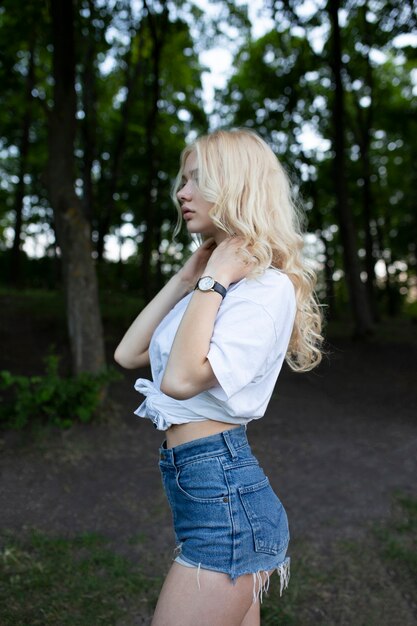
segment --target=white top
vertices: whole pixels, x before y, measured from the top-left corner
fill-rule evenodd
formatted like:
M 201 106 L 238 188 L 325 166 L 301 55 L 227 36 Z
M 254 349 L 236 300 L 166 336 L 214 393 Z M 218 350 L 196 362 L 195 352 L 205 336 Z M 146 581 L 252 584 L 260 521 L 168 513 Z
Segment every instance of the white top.
M 211 419 L 232 424 L 245 424 L 264 415 L 287 351 L 296 312 L 296 303 L 294 287 L 287 275 L 270 267 L 261 276 L 254 279 L 244 279 L 230 286 L 217 314 L 207 357 L 219 384 L 187 400 L 176 400 L 160 392 L 160 385 L 176 332 L 192 295 L 188 294 L 169 312 L 156 329 L 150 342 L 149 353 L 153 382 L 139 378 L 135 384 L 135 389 L 147 398 L 134 413 L 139 416 L 150 418 L 158 430 L 166 430 L 173 424 Z

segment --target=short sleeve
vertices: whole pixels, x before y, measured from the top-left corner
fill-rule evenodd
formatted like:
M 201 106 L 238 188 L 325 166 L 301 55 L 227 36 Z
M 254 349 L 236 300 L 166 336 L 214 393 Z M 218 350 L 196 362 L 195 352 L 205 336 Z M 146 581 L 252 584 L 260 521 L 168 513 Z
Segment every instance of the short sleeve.
M 250 383 L 263 372 L 270 354 L 276 343 L 274 321 L 265 309 L 254 301 L 230 297 L 220 308 L 215 324 L 207 357 L 210 363 L 219 385 L 207 391 L 219 400 L 226 401 Z

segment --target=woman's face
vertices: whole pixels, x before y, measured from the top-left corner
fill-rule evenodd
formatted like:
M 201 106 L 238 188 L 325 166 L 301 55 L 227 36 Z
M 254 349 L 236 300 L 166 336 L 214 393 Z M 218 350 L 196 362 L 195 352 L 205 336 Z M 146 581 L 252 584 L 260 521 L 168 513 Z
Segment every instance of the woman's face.
M 182 180 L 182 185 L 177 193 L 177 197 L 180 204 L 183 217 L 189 233 L 199 233 L 207 237 L 216 237 L 220 233 L 213 223 L 208 213 L 214 204 L 204 199 L 198 187 L 198 166 L 196 153 L 194 151 L 190 153 L 185 162 Z

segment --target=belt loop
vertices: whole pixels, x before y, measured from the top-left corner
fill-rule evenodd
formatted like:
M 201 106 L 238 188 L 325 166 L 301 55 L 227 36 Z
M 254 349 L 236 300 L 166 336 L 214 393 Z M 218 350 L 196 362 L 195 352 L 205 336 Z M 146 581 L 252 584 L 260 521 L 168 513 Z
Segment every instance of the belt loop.
M 229 431 L 223 431 L 222 434 L 225 442 L 228 448 L 232 458 L 234 460 L 236 459 L 238 455 L 234 446 L 231 440 L 230 433 Z

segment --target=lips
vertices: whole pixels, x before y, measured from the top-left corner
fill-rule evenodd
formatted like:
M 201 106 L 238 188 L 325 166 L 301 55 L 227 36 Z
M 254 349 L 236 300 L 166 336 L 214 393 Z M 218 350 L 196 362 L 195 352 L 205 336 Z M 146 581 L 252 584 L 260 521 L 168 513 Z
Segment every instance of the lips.
M 182 209 L 182 214 L 184 219 L 191 218 L 192 216 L 195 212 L 185 206 L 183 206 Z

